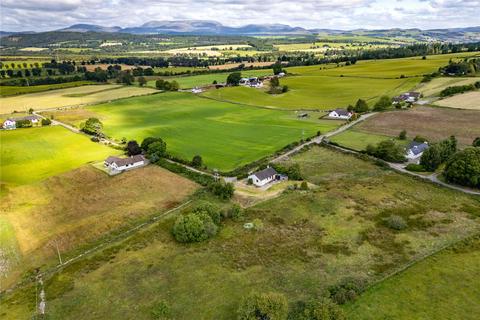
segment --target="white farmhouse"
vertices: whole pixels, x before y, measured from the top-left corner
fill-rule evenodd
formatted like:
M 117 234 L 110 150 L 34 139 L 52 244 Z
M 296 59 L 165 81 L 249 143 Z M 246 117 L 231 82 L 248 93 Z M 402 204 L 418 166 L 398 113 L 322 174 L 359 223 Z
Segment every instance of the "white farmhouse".
M 142 155 L 135 155 L 128 158 L 120 158 L 112 156 L 108 157 L 104 162 L 105 167 L 109 169 L 114 172 L 121 172 L 126 170 L 130 170 L 135 168 L 143 166 L 146 164 L 146 160 L 144 156 Z
M 347 120 L 351 118 L 353 114 L 353 113 L 345 109 L 335 109 L 329 113 L 328 117 L 338 119 L 343 119 Z
M 16 121 L 12 119 L 8 119 L 4 121 L 2 127 L 7 130 L 16 129 Z
M 248 179 L 252 181 L 255 186 L 259 187 L 263 186 L 276 179 L 277 175 L 277 174 L 276 170 L 270 167 L 269 167 L 265 169 L 254 173 L 249 176 L 248 175 Z
M 407 159 L 413 160 L 417 159 L 422 156 L 423 152 L 429 147 L 427 142 L 422 142 L 424 143 L 413 141 L 408 146 L 406 150 L 406 154 L 405 155 Z
M 16 129 L 17 120 L 18 121 L 29 121 L 33 124 L 31 125 L 38 125 L 40 120 L 41 119 L 37 116 L 33 115 L 29 115 L 29 116 L 13 118 L 8 118 L 8 119 L 4 121 L 2 125 L 3 129 Z

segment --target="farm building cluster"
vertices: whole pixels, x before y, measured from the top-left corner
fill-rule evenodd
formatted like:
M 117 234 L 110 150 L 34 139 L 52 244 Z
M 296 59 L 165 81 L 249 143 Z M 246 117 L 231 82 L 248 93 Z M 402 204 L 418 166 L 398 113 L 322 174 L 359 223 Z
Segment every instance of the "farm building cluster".
M 28 115 L 28 116 L 13 118 L 9 118 L 5 120 L 2 124 L 2 128 L 6 130 L 11 130 L 22 127 L 30 127 L 33 125 L 38 125 L 40 122 L 41 118 L 35 115 Z
M 421 95 L 421 93 L 419 92 L 407 92 L 395 97 L 394 96 L 392 103 L 395 105 L 404 103 L 411 104 L 416 102 L 420 99 Z

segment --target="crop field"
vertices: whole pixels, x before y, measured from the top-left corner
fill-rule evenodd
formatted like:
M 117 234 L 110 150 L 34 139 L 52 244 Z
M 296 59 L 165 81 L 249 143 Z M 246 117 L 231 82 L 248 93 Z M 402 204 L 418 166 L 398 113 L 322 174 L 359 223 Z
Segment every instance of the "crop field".
M 16 185 L 25 184 L 41 180 L 72 169 L 93 161 L 104 160 L 107 156 L 118 154 L 119 151 L 102 145 L 91 142 L 87 137 L 73 133 L 62 127 L 56 126 L 52 127 L 48 127 L 21 129 L 6 131 L 0 131 L 1 151 L 0 181 L 9 185 Z
M 326 42 L 318 42 L 314 43 L 301 43 L 279 44 L 273 46 L 280 51 L 294 52 L 297 51 L 306 52 L 323 53 L 329 49 L 339 49 L 354 50 L 375 49 L 391 47 L 391 45 L 379 44 L 357 43 Z
M 480 276 L 480 241 L 478 237 L 467 242 L 463 242 L 450 249 L 441 252 L 413 266 L 400 274 L 389 279 L 373 287 L 365 293 L 355 302 L 346 306 L 348 319 L 411 319 L 413 314 L 418 319 L 459 319 L 472 320 L 477 319 L 480 312 Z
M 356 102 L 360 98 L 365 99 L 371 106 L 382 95 L 386 94 L 392 96 L 408 90 L 415 86 L 418 81 L 414 78 L 400 79 L 369 79 L 342 77 L 304 76 L 291 76 L 280 80 L 281 85 L 288 85 L 289 91 L 285 93 L 277 95 L 271 95 L 264 90 L 242 87 L 234 87 L 217 90 L 213 90 L 203 93 L 204 96 L 220 100 L 236 102 L 249 105 L 275 107 L 285 109 L 309 109 L 328 110 L 338 107 L 345 107 Z
M 335 128 L 343 122 L 317 119 L 324 114 L 313 114 L 309 119 L 299 120 L 294 112 L 273 110 L 236 105 L 198 97 L 189 93 L 166 93 L 161 94 L 121 100 L 106 104 L 97 105 L 86 108 L 88 112 L 93 112 L 104 122 L 104 133 L 117 139 L 124 137 L 139 141 L 148 136 L 162 137 L 167 143 L 167 149 L 175 155 L 189 160 L 200 154 L 208 167 L 228 171 L 273 153 L 292 142 L 315 135 L 317 131 L 326 132 Z
M 448 87 L 453 86 L 458 86 L 469 85 L 474 83 L 480 81 L 480 77 L 441 77 L 439 78 L 435 78 L 431 81 L 426 83 L 420 84 L 416 90 L 422 93 L 425 97 L 438 96 L 442 90 Z
M 233 319 L 241 299 L 253 290 L 261 292 L 276 291 L 285 294 L 292 306 L 297 301 L 324 294 L 327 288 L 349 278 L 373 281 L 388 272 L 461 237 L 478 232 L 480 228 L 476 211 L 480 203 L 474 198 L 383 169 L 355 157 L 315 146 L 311 150 L 291 158 L 287 164 L 298 163 L 305 178 L 320 187 L 307 191 L 290 191 L 246 210 L 244 221 L 225 221 L 219 235 L 204 243 L 186 245 L 175 242 L 170 232 L 174 218 L 164 220 L 110 250 L 74 264 L 46 282 L 50 319 L 77 319 L 88 313 L 94 319 L 110 318 L 121 319 L 151 319 L 152 312 L 161 306 L 166 306 L 178 319 Z M 18 292 L 4 303 L 6 312 L 20 319 L 29 312 L 26 308 L 34 297 L 30 292 L 36 288 L 32 287 L 28 291 Z M 408 225 L 401 231 L 393 231 L 384 222 L 391 215 L 401 215 Z M 244 229 L 243 224 L 256 218 L 263 222 L 263 228 L 258 231 Z M 445 303 L 455 303 L 446 298 Z
M 29 86 L 0 86 L 0 96 L 9 96 L 14 95 L 31 93 L 40 92 L 51 90 L 67 88 L 76 87 L 95 83 L 88 81 L 74 81 L 76 82 L 71 82 L 56 84 L 45 85 Z
M 461 94 L 456 95 L 443 99 L 434 102 L 434 104 L 439 106 L 453 108 L 463 109 L 480 110 L 480 91 L 476 91 L 468 92 Z
M 245 62 L 241 63 L 231 63 L 219 65 L 213 65 L 208 67 L 208 69 L 213 70 L 226 70 L 236 68 L 243 64 L 245 68 L 254 67 L 265 67 L 270 66 L 275 63 L 271 62 Z
M 230 45 L 215 45 L 209 46 L 193 47 L 173 49 L 167 50 L 163 52 L 176 55 L 179 54 L 187 54 L 214 57 L 219 56 L 232 55 L 249 56 L 254 55 L 259 53 L 259 51 L 253 50 L 245 50 L 251 48 L 251 45 L 241 44 L 234 44 Z
M 476 137 L 480 136 L 480 112 L 472 110 L 456 110 L 454 109 L 419 106 L 409 110 L 384 112 L 373 116 L 356 126 L 355 130 L 367 133 L 397 137 L 402 130 L 406 130 L 408 138 L 412 139 L 417 135 L 423 136 L 433 142 L 437 142 L 447 138 L 451 135 L 455 135 L 461 145 L 470 145 Z
M 65 258 L 69 258 L 67 252 L 84 244 L 94 241 L 110 231 L 131 225 L 151 215 L 164 211 L 180 204 L 198 188 L 196 184 L 157 166 L 152 165 L 111 177 L 92 166 L 85 166 L 50 178 L 41 182 L 10 189 L 7 195 L 3 197 L 0 206 L 0 230 L 9 226 L 9 231 L 0 247 L 0 251 L 9 251 L 9 261 L 1 261 L 5 257 L 0 254 L 0 265 L 9 265 L 8 271 L 4 273 L 0 289 L 4 289 L 24 272 L 34 267 L 56 259 L 56 245 Z
M 89 85 L 79 87 L 55 90 L 29 94 L 19 96 L 0 98 L 0 114 L 4 114 L 11 113 L 15 111 L 27 111 L 30 107 L 36 110 L 43 109 L 49 109 L 60 108 L 70 106 L 89 104 L 96 103 L 118 99 L 134 96 L 151 94 L 159 91 L 149 88 L 143 88 L 130 86 L 110 85 Z
M 181 88 L 185 89 L 209 85 L 216 81 L 219 83 L 224 83 L 230 73 L 224 72 L 226 73 L 220 72 L 222 73 L 216 73 L 200 75 L 184 76 L 164 78 L 166 80 L 170 81 L 174 80 L 178 82 Z M 247 77 L 272 75 L 274 72 L 270 69 L 264 69 L 260 70 L 247 70 L 241 72 L 242 76 Z M 155 80 L 151 80 L 153 81 L 148 81 L 147 86 L 151 87 L 155 87 Z

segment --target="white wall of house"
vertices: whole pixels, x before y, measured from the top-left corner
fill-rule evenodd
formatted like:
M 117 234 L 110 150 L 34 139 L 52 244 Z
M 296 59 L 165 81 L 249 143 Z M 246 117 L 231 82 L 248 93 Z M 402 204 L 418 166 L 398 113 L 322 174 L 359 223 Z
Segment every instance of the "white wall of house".
M 132 164 L 128 164 L 123 166 L 116 166 L 118 165 L 114 162 L 109 165 L 109 168 L 119 171 L 128 170 L 138 167 L 142 166 L 146 163 L 144 161 L 140 161 Z
M 8 120 L 8 119 L 4 121 L 3 126 L 4 129 L 15 129 L 16 127 L 16 121 L 10 120 Z
M 410 150 L 408 150 L 406 154 L 406 158 L 412 160 L 414 160 L 420 158 L 422 156 L 423 152 L 420 153 L 416 155 Z
M 329 117 L 334 118 L 342 119 L 346 119 L 347 120 L 351 118 L 351 113 L 348 114 L 350 115 L 339 115 L 336 111 L 332 111 L 329 113 Z
M 272 176 L 265 179 L 261 180 L 255 175 L 254 174 L 247 177 L 252 180 L 254 185 L 259 187 L 263 186 L 267 184 L 275 179 L 275 175 Z

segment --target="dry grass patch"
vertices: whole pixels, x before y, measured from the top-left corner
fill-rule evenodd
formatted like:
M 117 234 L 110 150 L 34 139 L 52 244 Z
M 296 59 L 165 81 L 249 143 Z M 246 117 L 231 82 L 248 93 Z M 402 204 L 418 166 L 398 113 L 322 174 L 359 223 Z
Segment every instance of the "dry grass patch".
M 21 260 L 15 271 L 10 275 L 12 280 L 21 272 L 33 266 L 41 265 L 48 258 L 55 254 L 54 245 L 58 245 L 61 252 L 65 252 L 78 246 L 95 240 L 110 231 L 127 226 L 150 215 L 176 206 L 197 189 L 197 184 L 156 166 L 152 165 L 111 177 L 89 165 L 52 178 L 40 183 L 14 188 L 1 200 L 0 211 L 13 227 L 20 252 Z
M 438 96 L 441 91 L 446 88 L 452 86 L 456 86 L 469 85 L 474 83 L 480 80 L 480 77 L 439 77 L 441 78 L 436 78 L 429 82 L 420 84 L 417 90 L 421 92 L 425 96 Z
M 439 106 L 454 108 L 465 109 L 480 110 L 480 91 L 472 91 L 474 92 L 469 92 L 457 95 L 436 101 L 435 104 Z M 477 124 L 480 122 L 476 122 Z
M 395 111 L 380 113 L 368 119 L 357 126 L 358 130 L 391 136 L 398 136 L 401 130 L 406 130 L 409 137 L 413 138 L 416 135 L 421 135 L 433 141 L 438 141 L 446 138 L 451 135 L 455 135 L 461 144 L 466 145 L 470 145 L 474 139 L 480 135 L 480 113 L 472 110 L 457 110 L 442 108 L 425 107 L 421 106 L 407 111 Z
M 252 67 L 265 67 L 270 66 L 274 64 L 273 62 L 245 62 L 241 63 L 232 63 L 220 65 L 217 65 L 209 66 L 208 69 L 213 70 L 227 70 L 237 68 L 242 64 L 247 68 Z

